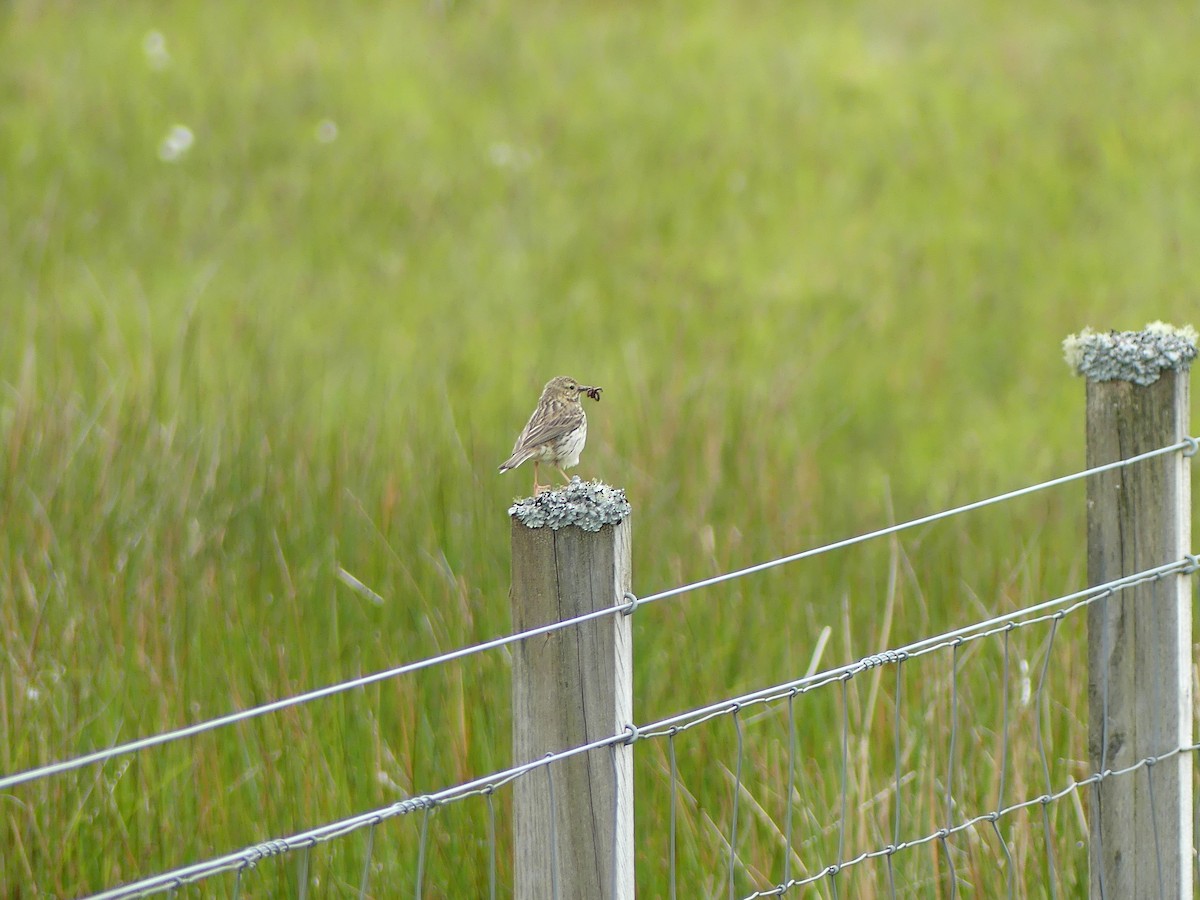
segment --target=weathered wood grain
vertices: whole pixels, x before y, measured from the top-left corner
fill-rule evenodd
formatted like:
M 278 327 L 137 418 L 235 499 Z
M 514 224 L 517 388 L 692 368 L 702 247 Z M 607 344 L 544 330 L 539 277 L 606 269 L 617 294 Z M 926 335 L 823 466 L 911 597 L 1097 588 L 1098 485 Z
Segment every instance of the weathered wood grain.
M 550 784 L 545 768 L 516 780 L 513 800 L 515 888 L 516 900 L 539 900 L 552 897 L 632 900 L 634 892 L 632 746 L 620 745 L 588 752 L 551 765 L 554 805 L 550 803 Z M 518 642 L 513 653 L 513 751 L 515 764 L 616 734 L 632 722 L 632 650 L 630 617 L 617 614 Z M 512 608 L 514 629 L 525 630 L 622 603 L 630 584 L 630 523 L 629 518 L 591 533 L 576 526 L 531 528 L 512 520 Z
M 1171 575 L 1109 596 L 1089 606 L 1089 756 L 1093 771 L 1115 770 L 1192 742 L 1190 579 L 1185 575 Z M 1133 774 L 1106 779 L 1089 793 L 1091 896 L 1192 898 L 1192 754 L 1184 753 Z M 1088 482 L 1088 579 L 1095 585 L 1184 557 L 1190 550 L 1190 459 L 1172 454 L 1092 477 Z M 1178 442 L 1188 434 L 1188 372 L 1166 371 L 1152 384 L 1144 386 L 1121 380 L 1087 382 L 1087 465 L 1096 466 Z

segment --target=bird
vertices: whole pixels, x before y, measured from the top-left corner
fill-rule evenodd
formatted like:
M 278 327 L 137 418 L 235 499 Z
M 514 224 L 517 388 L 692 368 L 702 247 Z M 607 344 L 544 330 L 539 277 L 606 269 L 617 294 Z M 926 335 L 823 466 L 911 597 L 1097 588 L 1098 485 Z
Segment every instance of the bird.
M 581 399 L 584 394 L 598 402 L 602 388 L 583 385 L 570 376 L 559 376 L 552 379 L 545 385 L 536 408 L 515 443 L 511 456 L 499 466 L 500 474 L 515 468 L 528 460 L 534 460 L 534 496 L 552 488 L 540 484 L 538 469 L 540 463 L 547 462 L 555 466 L 565 481 L 570 481 L 564 469 L 577 465 L 586 441 L 587 423 Z

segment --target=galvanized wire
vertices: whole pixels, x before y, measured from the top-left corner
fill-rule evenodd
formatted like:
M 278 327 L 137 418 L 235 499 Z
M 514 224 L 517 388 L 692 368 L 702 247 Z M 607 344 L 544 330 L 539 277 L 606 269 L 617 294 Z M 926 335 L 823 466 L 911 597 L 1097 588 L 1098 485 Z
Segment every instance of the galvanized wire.
M 1095 805 L 1094 819 L 1095 823 L 1094 831 L 1097 841 L 1097 847 L 1095 853 L 1095 859 L 1104 860 L 1102 794 L 1099 784 L 1093 784 L 1093 793 Z M 1100 895 L 1100 900 L 1105 900 L 1106 894 L 1106 886 L 1104 878 L 1104 865 L 1097 865 L 1090 870 L 1097 873 Z M 1102 771 L 1106 767 L 1102 766 Z
M 667 735 L 671 782 L 670 787 L 669 840 L 669 872 L 668 879 L 670 900 L 676 900 L 677 860 L 676 826 L 677 808 L 678 780 L 675 745 L 675 737 L 676 731 L 672 730 Z
M 227 855 L 180 868 L 94 895 L 92 900 L 118 900 L 146 896 L 218 874 L 254 865 L 259 860 L 327 841 L 408 813 L 490 792 L 544 766 L 553 791 L 552 763 L 630 740 L 670 737 L 721 716 L 734 714 L 749 706 L 779 702 L 852 677 L 882 665 L 894 664 L 971 641 L 1044 622 L 1057 621 L 1116 592 L 1167 575 L 1193 572 L 1198 565 L 1195 556 L 1191 556 L 1137 573 L 944 634 L 923 639 L 896 650 L 885 651 L 847 665 L 669 717 L 585 744 L 555 753 L 435 793 L 409 798 L 385 807 L 320 826 L 292 836 L 255 845 Z M 842 867 L 867 857 L 861 857 L 833 865 L 815 877 L 837 874 Z M 557 859 L 551 872 L 557 887 Z M 972 821 L 985 821 L 995 813 L 988 813 Z M 1070 602 L 1066 608 L 1044 612 Z M 926 840 L 941 837 L 941 830 Z M 882 850 L 873 856 L 889 855 Z
M 613 789 L 613 810 L 611 840 L 610 896 L 616 900 L 619 875 L 618 865 L 620 855 L 618 851 L 619 837 L 621 780 L 619 775 L 618 758 L 618 745 L 614 744 L 609 747 L 612 767 Z
M 895 664 L 896 675 L 894 701 L 894 762 L 895 772 L 893 808 L 893 844 L 898 844 L 900 839 L 901 817 L 902 745 L 901 739 L 902 727 L 901 706 L 904 659 L 899 659 Z M 892 900 L 896 898 L 895 877 L 892 853 L 885 857 L 888 877 L 889 895 Z M 784 883 L 789 880 L 785 876 Z
M 841 863 L 844 858 L 846 829 L 848 810 L 849 725 L 848 696 L 848 682 L 851 676 L 847 674 L 841 678 L 841 709 L 842 715 L 841 744 L 841 768 L 840 809 L 837 857 L 839 872 Z
M 788 711 L 788 779 L 785 797 L 786 801 L 785 814 L 785 843 L 786 847 L 784 857 L 783 881 L 786 882 L 790 876 L 791 862 L 793 851 L 793 823 L 795 782 L 796 742 L 795 699 L 796 693 L 789 695 L 787 703 Z
M 560 896 L 559 887 L 559 866 L 557 832 L 557 808 L 554 789 L 553 768 L 550 764 L 545 766 L 548 787 L 550 859 L 552 896 L 555 900 L 559 900 Z M 547 754 L 548 760 L 553 754 Z
M 1151 817 L 1153 841 L 1155 852 L 1157 879 L 1160 897 L 1167 897 L 1165 886 L 1157 820 L 1157 814 L 1154 796 L 1153 783 L 1153 764 L 1148 763 L 1145 770 L 1147 775 L 1148 795 Z
M 953 795 L 954 769 L 958 719 L 958 663 L 960 642 L 955 642 L 952 647 L 951 676 L 951 720 L 946 782 L 946 825 L 947 833 L 953 822 Z M 957 895 L 957 876 L 947 835 L 943 836 L 942 843 L 950 873 L 950 899 L 954 900 Z
M 1050 631 L 1034 701 L 1036 742 L 1045 780 L 1047 793 L 1051 792 L 1051 780 L 1042 721 L 1047 712 L 1045 708 L 1045 685 L 1058 625 L 1063 615 L 1061 611 L 1052 618 Z M 1058 879 L 1049 816 L 1048 803 L 1043 803 L 1042 809 L 1044 833 L 1048 867 L 1048 883 L 1052 900 L 1058 896 L 1057 885 Z
M 494 791 L 488 789 L 484 794 L 488 809 L 488 835 L 489 857 L 489 900 L 496 900 L 497 892 L 496 830 L 495 823 Z
M 1099 724 L 1100 736 L 1100 771 L 1106 770 L 1108 765 L 1108 740 L 1110 680 L 1107 667 L 1110 659 L 1109 642 L 1112 636 L 1110 628 L 1099 628 L 1100 656 L 1105 665 L 1105 676 L 1101 682 L 1102 717 Z M 1103 859 L 1103 797 L 1097 784 L 1094 789 L 1096 809 L 1095 817 L 1096 825 L 1095 832 L 1099 846 L 1097 859 Z M 1098 865 L 1092 868 L 1098 873 L 1100 900 L 1106 900 L 1105 865 Z M 1101 617 L 1107 621 L 1107 606 L 1111 598 L 1106 596 L 1100 601 Z
M 897 649 L 884 651 L 838 667 L 665 718 L 639 728 L 640 737 L 664 736 L 666 728 L 675 727 L 684 730 L 750 705 L 770 703 L 786 699 L 794 689 L 801 694 L 903 659 L 911 659 L 953 646 L 956 641 L 969 642 L 1004 632 L 1009 626 L 1022 627 L 1048 622 L 1087 607 L 1104 596 L 1172 574 L 1186 574 L 1196 570 L 1198 564 L 1195 556 L 1191 556 L 1155 567 L 987 620 L 914 642 Z
M 564 628 L 607 617 L 626 610 L 628 603 L 613 607 L 596 610 L 568 619 L 389 669 L 243 710 L 174 730 L 158 734 L 22 772 L 0 777 L 0 790 L 56 775 L 185 738 L 191 737 L 223 727 L 449 662 L 508 645 L 527 638 L 551 633 Z
M 1200 748 L 1200 743 L 1191 743 L 1175 748 L 1157 756 L 1144 758 L 1120 769 L 1098 772 L 1080 781 L 1074 781 L 1051 793 L 1032 797 L 999 810 L 978 815 L 962 821 L 950 828 L 943 828 L 897 845 L 892 844 L 864 852 L 835 866 L 831 865 L 803 878 L 795 878 L 788 882 L 746 896 L 741 900 L 756 900 L 763 897 L 780 896 L 793 888 L 809 885 L 834 872 L 838 872 L 867 861 L 883 858 L 894 853 L 921 846 L 974 828 L 986 822 L 993 822 L 1017 812 L 1037 806 L 1046 807 L 1081 789 L 1115 778 L 1133 774 L 1140 770 L 1171 759 L 1182 753 L 1196 753 Z
M 421 660 L 228 714 L 198 723 L 8 775 L 0 776 L 0 790 L 59 774 L 227 726 L 253 718 L 505 646 L 531 637 L 554 632 L 608 616 L 632 612 L 638 606 L 689 593 L 732 580 L 918 527 L 1171 453 L 1195 454 L 1198 438 L 1188 437 L 1176 443 L 1140 454 L 862 534 L 666 590 L 641 598 L 631 595 L 629 601 L 542 626 L 451 651 Z
M 743 741 L 742 725 L 739 710 L 735 709 L 731 716 L 736 734 L 736 771 L 732 802 L 732 816 L 728 873 L 728 895 L 731 900 L 735 899 L 735 869 L 737 853 L 738 816 L 740 795 L 742 787 Z
M 1188 437 L 1176 443 L 1114 462 L 1098 466 L 991 497 L 811 549 L 657 593 L 640 599 L 640 603 L 645 604 L 686 593 L 850 546 L 887 536 L 1017 498 L 1164 455 L 1180 451 L 1188 456 L 1196 452 L 1198 438 Z
M 1010 635 L 1013 628 L 1011 622 L 1004 632 L 1003 657 L 1001 749 L 996 808 L 997 815 L 1003 806 L 1008 762 L 1009 713 L 1010 642 Z M 999 827 L 998 818 L 994 818 L 991 823 L 995 834 L 1006 857 L 1007 893 L 1009 898 L 1014 897 L 1015 885 L 1014 862 L 1007 843 Z

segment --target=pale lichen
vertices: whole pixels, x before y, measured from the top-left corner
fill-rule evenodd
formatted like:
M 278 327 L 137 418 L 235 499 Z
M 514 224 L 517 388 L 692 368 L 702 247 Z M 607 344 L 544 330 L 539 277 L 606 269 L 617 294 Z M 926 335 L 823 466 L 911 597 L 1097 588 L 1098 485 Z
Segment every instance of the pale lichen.
M 1148 385 L 1157 381 L 1163 371 L 1187 369 L 1197 354 L 1197 330 L 1189 325 L 1178 327 L 1157 321 L 1148 324 L 1143 331 L 1116 332 L 1097 332 L 1087 327 L 1076 335 L 1070 335 L 1063 342 L 1064 359 L 1073 371 L 1094 381 L 1124 380 L 1141 385 Z
M 632 512 L 624 491 L 598 481 L 583 482 L 578 476 L 574 476 L 569 484 L 563 488 L 542 493 L 536 496 L 516 501 L 508 513 L 529 528 L 549 527 L 555 531 L 571 524 L 590 532 L 596 532 L 606 525 L 615 525 L 625 520 Z

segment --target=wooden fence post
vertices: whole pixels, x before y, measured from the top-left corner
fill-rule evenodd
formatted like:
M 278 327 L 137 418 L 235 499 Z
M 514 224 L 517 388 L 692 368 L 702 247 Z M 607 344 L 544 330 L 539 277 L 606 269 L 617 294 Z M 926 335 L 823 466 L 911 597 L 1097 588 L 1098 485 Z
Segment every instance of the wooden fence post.
M 523 775 L 513 784 L 515 899 L 584 898 L 631 900 L 634 896 L 632 746 L 621 744 L 578 755 Z M 514 630 L 522 631 L 624 603 L 631 579 L 631 511 L 622 491 L 573 479 L 569 487 L 517 503 L 512 509 L 512 613 Z M 616 734 L 632 723 L 632 648 L 630 616 L 617 613 L 518 642 L 513 653 L 513 749 L 515 765 Z
M 1174 574 L 1121 590 L 1092 604 L 1088 609 L 1089 709 L 1089 757 L 1093 773 L 1120 769 L 1193 743 L 1190 580 L 1186 574 Z M 1087 464 L 1091 468 L 1179 442 L 1188 436 L 1188 364 L 1195 355 L 1195 334 L 1155 325 L 1142 332 L 1084 334 L 1065 343 L 1068 358 L 1086 378 Z M 1090 896 L 1192 898 L 1192 753 L 1181 753 L 1128 775 L 1107 777 L 1090 791 Z M 1190 550 L 1190 463 L 1182 453 L 1172 453 L 1101 474 L 1088 479 L 1088 581 L 1093 586 L 1186 557 Z

